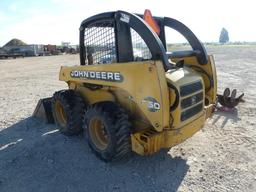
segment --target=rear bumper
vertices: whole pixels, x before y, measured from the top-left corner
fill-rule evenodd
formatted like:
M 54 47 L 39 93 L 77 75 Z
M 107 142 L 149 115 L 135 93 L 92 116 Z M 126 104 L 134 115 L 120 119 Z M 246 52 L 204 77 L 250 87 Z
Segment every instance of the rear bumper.
M 166 147 L 166 148 L 174 146 L 182 142 L 191 137 L 198 131 L 202 128 L 203 128 L 205 122 L 208 118 L 212 116 L 214 105 L 210 105 L 206 107 L 205 106 L 203 114 L 193 121 L 189 123 L 178 129 L 169 129 L 164 131 L 163 134 L 164 139 L 163 137 L 164 142 L 162 145 L 162 147 Z
M 184 141 L 192 136 L 203 127 L 205 122 L 208 117 L 210 117 L 213 111 L 213 105 L 211 105 L 204 108 L 203 114 L 193 121 L 185 125 L 178 129 L 165 129 L 161 132 L 146 131 L 132 134 L 131 138 L 132 140 L 132 150 L 137 153 L 141 155 L 145 155 L 152 154 L 156 152 L 162 148 L 169 148 L 174 146 Z
M 163 134 L 163 141 L 162 147 L 166 148 L 174 146 L 184 141 L 192 136 L 204 126 L 205 118 L 205 113 L 202 114 L 204 115 L 202 115 L 193 121 L 189 123 L 178 129 L 169 129 L 164 131 Z

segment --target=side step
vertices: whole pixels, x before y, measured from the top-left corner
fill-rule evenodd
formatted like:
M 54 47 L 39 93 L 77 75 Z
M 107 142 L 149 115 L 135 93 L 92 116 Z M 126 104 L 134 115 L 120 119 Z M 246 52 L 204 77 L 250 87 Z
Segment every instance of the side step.
M 42 120 L 46 123 L 54 123 L 54 120 L 52 112 L 51 102 L 52 98 L 50 97 L 48 98 L 40 99 L 38 102 L 36 107 L 34 111 L 32 116 L 38 118 Z

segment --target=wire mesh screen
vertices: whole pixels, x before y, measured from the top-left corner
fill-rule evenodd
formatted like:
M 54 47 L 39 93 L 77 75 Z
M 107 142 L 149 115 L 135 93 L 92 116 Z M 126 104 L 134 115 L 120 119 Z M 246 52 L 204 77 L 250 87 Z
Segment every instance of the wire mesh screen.
M 132 41 L 133 51 L 134 59 L 135 61 L 148 60 L 152 58 L 151 52 L 150 51 L 145 42 L 137 32 L 131 28 L 131 33 Z
M 93 23 L 93 24 L 86 28 L 85 27 L 85 32 L 84 43 L 86 51 L 86 60 L 85 62 L 90 65 L 93 64 L 102 64 L 116 62 L 116 54 L 115 39 L 115 35 L 114 30 L 113 21 L 101 21 L 99 22 Z

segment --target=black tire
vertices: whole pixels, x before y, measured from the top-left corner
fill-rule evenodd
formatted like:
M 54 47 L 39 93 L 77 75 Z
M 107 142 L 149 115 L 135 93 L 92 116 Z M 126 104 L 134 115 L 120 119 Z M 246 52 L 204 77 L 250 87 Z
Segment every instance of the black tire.
M 129 121 L 128 116 L 122 108 L 113 103 L 108 102 L 108 103 L 97 104 L 88 108 L 85 112 L 84 119 L 84 129 L 86 130 L 86 134 L 88 141 L 89 146 L 96 155 L 98 157 L 102 160 L 107 162 L 111 161 L 115 161 L 127 158 L 129 158 L 131 154 L 131 124 Z M 105 133 L 107 136 L 107 143 L 105 148 L 99 147 L 96 139 L 92 136 L 95 134 L 92 127 L 92 122 L 96 119 L 100 119 L 104 127 Z
M 85 106 L 84 102 L 82 98 L 78 93 L 73 90 L 64 90 L 56 92 L 55 92 L 52 99 L 52 108 L 54 120 L 57 125 L 58 125 L 59 129 L 59 130 L 62 134 L 70 136 L 71 135 L 76 135 L 82 132 L 82 126 L 83 122 L 82 118 Z M 58 108 L 62 107 L 63 114 L 61 115 L 65 116 L 65 121 L 61 121 L 60 114 Z

